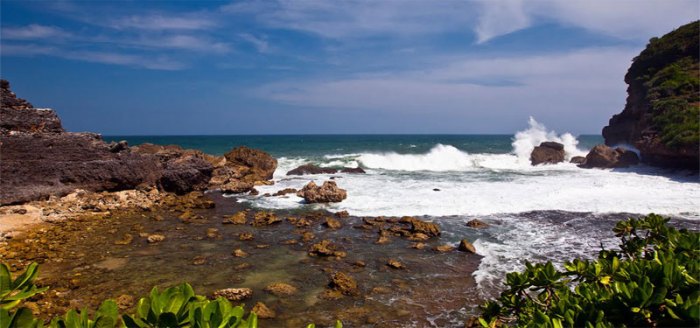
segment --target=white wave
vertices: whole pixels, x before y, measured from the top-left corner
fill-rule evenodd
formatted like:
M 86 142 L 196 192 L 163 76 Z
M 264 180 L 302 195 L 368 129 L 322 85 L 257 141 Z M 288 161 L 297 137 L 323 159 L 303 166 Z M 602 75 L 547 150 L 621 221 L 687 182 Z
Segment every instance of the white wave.
M 563 144 L 567 161 L 574 156 L 585 156 L 586 152 L 577 148 L 578 141 L 571 133 L 565 133 L 561 135 L 557 135 L 555 131 L 548 131 L 544 125 L 538 122 L 531 116 L 528 123 L 530 128 L 516 133 L 512 144 L 513 148 L 513 153 L 518 157 L 519 161 L 529 163 L 530 154 L 536 146 L 539 146 L 542 142 L 549 141 L 557 142 Z
M 463 171 L 472 169 L 475 167 L 470 155 L 450 145 L 437 144 L 427 154 L 399 154 L 394 152 L 377 154 L 369 153 L 360 155 L 357 159 L 363 166 L 368 168 L 379 169 L 403 171 Z

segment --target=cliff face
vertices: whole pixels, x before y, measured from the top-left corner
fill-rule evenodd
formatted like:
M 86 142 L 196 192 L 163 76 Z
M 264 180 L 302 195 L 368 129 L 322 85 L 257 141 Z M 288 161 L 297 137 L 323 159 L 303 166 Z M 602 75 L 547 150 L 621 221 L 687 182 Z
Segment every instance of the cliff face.
M 700 22 L 697 21 L 680 27 L 660 38 L 652 38 L 646 48 L 634 60 L 625 78 L 628 94 L 626 106 L 622 112 L 612 117 L 603 132 L 606 144 L 610 146 L 623 143 L 632 145 L 640 150 L 642 161 L 648 164 L 665 167 L 697 169 L 699 164 L 700 133 L 699 129 L 700 111 L 700 66 L 699 62 L 700 46 Z

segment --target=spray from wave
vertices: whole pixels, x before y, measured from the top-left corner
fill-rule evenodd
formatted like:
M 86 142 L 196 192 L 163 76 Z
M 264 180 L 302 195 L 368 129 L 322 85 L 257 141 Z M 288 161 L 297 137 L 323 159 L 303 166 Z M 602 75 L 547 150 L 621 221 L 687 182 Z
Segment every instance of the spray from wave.
M 519 161 L 528 162 L 532 151 L 537 146 L 546 141 L 553 141 L 563 144 L 567 160 L 574 156 L 580 156 L 585 155 L 584 151 L 577 148 L 578 141 L 571 133 L 565 133 L 561 135 L 557 135 L 555 131 L 548 131 L 544 125 L 538 122 L 531 116 L 528 123 L 530 128 L 516 133 L 512 144 L 513 148 L 513 153 L 518 157 Z
M 432 171 L 436 172 L 459 171 L 468 171 L 481 168 L 492 169 L 526 169 L 530 167 L 529 157 L 533 149 L 544 141 L 553 141 L 563 144 L 567 160 L 574 156 L 585 155 L 585 152 L 577 148 L 578 140 L 570 133 L 559 135 L 554 131 L 548 131 L 544 125 L 538 122 L 530 116 L 528 129 L 515 133 L 512 144 L 513 148 L 511 154 L 470 154 L 451 145 L 436 144 L 429 152 L 422 154 L 400 154 L 395 152 L 379 153 L 366 153 L 357 155 L 357 161 L 367 168 L 400 171 Z

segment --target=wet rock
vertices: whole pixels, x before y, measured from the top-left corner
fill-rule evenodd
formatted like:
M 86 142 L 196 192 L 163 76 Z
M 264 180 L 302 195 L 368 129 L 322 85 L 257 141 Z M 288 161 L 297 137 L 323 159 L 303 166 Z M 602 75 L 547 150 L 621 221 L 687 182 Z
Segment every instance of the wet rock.
M 340 222 L 340 221 L 337 220 L 330 217 L 328 217 L 323 224 L 325 226 L 331 229 L 336 230 L 341 228 L 342 226 Z
M 579 164 L 583 164 L 585 161 L 585 157 L 583 156 L 575 156 L 571 158 L 570 163 Z
M 433 248 L 434 250 L 442 253 L 449 252 L 453 251 L 455 248 L 454 246 L 447 244 L 445 245 L 440 245 Z
M 265 287 L 264 291 L 279 297 L 290 296 L 295 294 L 299 291 L 297 288 L 291 285 L 284 283 L 280 282 L 276 282 Z
M 222 297 L 227 299 L 230 301 L 240 301 L 251 297 L 253 293 L 252 289 L 248 288 L 228 288 L 224 289 L 218 290 L 213 293 L 213 298 Z
M 135 303 L 134 297 L 130 295 L 127 294 L 123 294 L 116 298 L 116 303 L 119 310 L 123 311 L 128 309 L 132 307 Z
M 127 245 L 131 244 L 133 240 L 133 236 L 132 235 L 127 233 L 123 235 L 122 239 L 118 240 L 113 243 L 116 245 Z
M 297 190 L 294 188 L 285 188 L 274 193 L 272 196 L 283 196 L 289 194 L 293 194 L 297 193 Z
M 232 215 L 226 216 L 225 216 L 223 221 L 222 222 L 222 223 L 227 224 L 232 224 L 241 225 L 246 224 L 246 219 L 247 211 L 241 211 Z
M 423 233 L 418 232 L 418 233 L 413 234 L 407 238 L 411 241 L 425 241 L 431 238 L 427 235 Z
M 254 195 L 252 196 L 259 195 L 259 191 L 257 189 L 253 188 L 252 188 L 249 193 L 249 195 Z
M 197 257 L 193 258 L 192 264 L 195 265 L 201 265 L 205 264 L 207 260 L 205 256 L 195 256 Z
M 614 149 L 605 145 L 595 145 L 586 156 L 585 161 L 578 167 L 587 168 L 621 168 L 639 164 L 639 159 L 637 154 L 632 151 L 621 148 L 616 148 Z
M 294 175 L 322 174 L 333 174 L 337 172 L 337 170 L 332 168 L 323 168 L 318 166 L 314 164 L 305 164 L 291 170 L 286 173 L 287 176 Z
M 252 267 L 252 265 L 248 263 L 242 263 L 235 266 L 234 265 L 234 270 L 235 270 L 239 271 L 248 269 Z
M 405 269 L 405 266 L 400 262 L 394 259 L 389 259 L 387 263 L 387 266 L 394 269 Z
M 302 197 L 308 203 L 317 203 L 340 202 L 346 198 L 347 198 L 347 194 L 345 190 L 337 187 L 336 183 L 333 181 L 325 181 L 322 186 L 318 186 L 312 181 L 307 184 L 303 189 L 297 192 L 297 196 Z
M 167 238 L 163 235 L 159 234 L 152 234 L 147 237 L 148 244 L 149 243 L 157 243 L 161 242 Z
M 236 257 L 243 258 L 248 257 L 248 253 L 239 248 L 239 249 L 234 250 L 232 254 Z
M 438 188 L 435 188 L 432 190 L 437 192 L 442 190 Z
M 248 192 L 254 189 L 254 185 L 252 182 L 248 182 L 236 180 L 233 180 L 219 186 L 219 189 L 224 193 L 231 193 L 236 194 Z
M 427 245 L 425 243 L 419 242 L 411 245 L 412 248 L 420 250 L 424 249 Z
M 366 263 L 363 261 L 359 260 L 354 262 L 353 261 L 352 265 L 358 267 L 363 268 L 361 267 L 366 267 Z
M 257 302 L 253 308 L 252 307 L 251 312 L 256 313 L 257 317 L 261 319 L 265 319 L 274 318 L 276 317 L 276 313 L 265 305 L 265 304 L 261 302 Z
M 320 256 L 326 256 L 345 257 L 346 253 L 342 251 L 337 250 L 337 246 L 328 240 L 323 240 L 320 242 L 312 245 L 309 251 L 309 255 Z
M 254 235 L 252 233 L 248 232 L 241 232 L 243 233 L 239 233 L 238 237 L 240 241 L 250 241 L 254 239 Z
M 388 235 L 384 234 L 380 234 L 380 235 L 376 241 L 374 242 L 377 244 L 384 245 L 382 244 L 387 244 L 391 242 L 391 238 Z
M 440 236 L 440 227 L 436 223 L 426 222 L 421 220 L 414 217 L 404 217 L 398 222 L 410 224 L 410 231 L 413 233 L 422 233 L 430 237 Z
M 361 167 L 358 167 L 354 168 L 344 168 L 340 170 L 341 173 L 356 174 L 366 174 L 366 173 Z
M 301 242 L 308 242 L 314 239 L 315 239 L 315 235 L 311 232 L 309 231 L 307 231 L 302 234 Z
M 488 224 L 478 219 L 472 219 L 466 223 L 467 226 L 476 229 L 485 228 L 489 226 Z
M 262 211 L 255 213 L 253 221 L 251 224 L 256 227 L 271 225 L 282 221 L 282 219 L 278 218 L 277 215 L 272 212 Z
M 292 217 L 288 217 L 287 220 L 288 222 L 298 228 L 300 228 L 307 227 L 311 225 L 311 221 L 305 218 Z
M 350 276 L 342 272 L 336 272 L 330 275 L 330 282 L 328 286 L 331 289 L 339 292 L 344 295 L 350 296 L 354 296 L 359 295 L 359 292 L 357 282 Z
M 270 248 L 270 245 L 266 244 L 259 244 L 254 246 L 256 247 L 254 248 L 259 249 L 266 249 Z
M 532 165 L 549 164 L 554 164 L 559 163 L 564 161 L 565 156 L 564 145 L 560 143 L 554 142 L 542 142 L 540 145 L 534 148 L 531 154 L 530 159 Z
M 462 241 L 461 239 L 458 249 L 459 251 L 466 252 L 474 254 L 476 253 L 476 249 L 475 248 L 468 240 L 464 239 Z
M 343 210 L 343 211 L 336 212 L 335 215 L 338 218 L 345 218 L 349 217 L 349 213 L 347 211 Z
M 208 228 L 206 232 L 207 239 L 208 238 L 213 239 L 219 237 L 219 230 L 215 228 Z

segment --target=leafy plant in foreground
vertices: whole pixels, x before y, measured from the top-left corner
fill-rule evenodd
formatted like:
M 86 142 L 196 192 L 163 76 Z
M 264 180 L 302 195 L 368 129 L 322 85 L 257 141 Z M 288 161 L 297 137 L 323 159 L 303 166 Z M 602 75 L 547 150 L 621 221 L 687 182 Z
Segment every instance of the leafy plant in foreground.
M 574 260 L 564 264 L 564 271 L 559 271 L 549 262 L 541 264 L 526 263 L 525 271 L 506 274 L 507 288 L 497 300 L 486 302 L 482 307 L 483 312 L 478 322 L 484 327 L 494 327 L 506 325 L 552 327 L 698 326 L 700 321 L 700 233 L 676 229 L 667 225 L 669 219 L 651 214 L 641 219 L 630 219 L 618 222 L 613 231 L 621 240 L 620 249 L 616 251 L 602 249 L 596 260 Z

